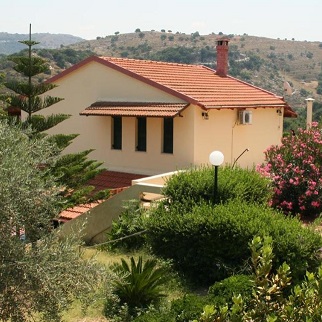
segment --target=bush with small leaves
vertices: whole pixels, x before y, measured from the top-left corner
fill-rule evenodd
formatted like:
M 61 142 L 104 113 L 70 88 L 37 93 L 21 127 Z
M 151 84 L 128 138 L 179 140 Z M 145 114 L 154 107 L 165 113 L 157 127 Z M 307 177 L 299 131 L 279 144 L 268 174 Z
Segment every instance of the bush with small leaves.
M 171 304 L 171 311 L 176 318 L 175 321 L 178 322 L 182 322 L 191 321 L 199 316 L 202 312 L 205 305 L 210 302 L 208 296 L 203 296 L 195 294 L 185 294 L 183 297 L 172 301 Z
M 252 280 L 252 276 L 248 275 L 236 274 L 216 283 L 210 287 L 208 293 L 211 297 L 212 302 L 218 305 L 223 305 L 227 303 L 231 305 L 233 304 L 232 301 L 233 296 L 236 295 L 241 294 L 245 301 L 251 297 L 254 284 Z
M 267 204 L 271 196 L 272 191 L 268 180 L 264 178 L 255 170 L 244 169 L 237 167 L 233 168 L 229 166 L 220 168 L 218 175 L 218 199 L 223 203 L 236 198 L 252 203 Z M 194 205 L 202 201 L 210 202 L 213 198 L 214 182 L 214 169 L 211 167 L 199 167 L 180 172 L 172 176 L 163 189 L 163 194 L 167 197 L 171 204 L 178 203 L 181 205 L 186 205 L 188 210 Z
M 294 285 L 290 292 L 283 292 L 292 285 L 291 274 L 291 268 L 288 264 L 284 263 L 273 274 L 273 267 L 272 263 L 274 258 L 272 243 L 272 239 L 267 236 L 264 240 L 259 237 L 255 237 L 250 244 L 252 255 L 252 262 L 254 273 L 254 287 L 251 299 L 246 301 L 241 295 L 233 296 L 231 306 L 227 305 L 216 307 L 213 305 L 208 305 L 204 307 L 204 311 L 196 322 L 211 322 L 215 321 L 220 322 L 228 321 L 235 322 L 251 321 L 256 322 L 292 321 L 296 322 L 305 321 L 321 321 L 322 313 L 322 308 L 321 304 L 322 296 L 321 288 L 322 282 L 322 265 L 315 274 L 307 272 L 305 280 L 300 284 Z
M 270 234 L 274 239 L 274 245 L 276 245 L 276 255 L 274 259 L 274 267 L 277 267 L 286 260 L 293 266 L 292 275 L 297 280 L 302 279 L 307 269 L 314 269 L 320 264 L 316 256 L 318 250 L 322 245 L 322 240 L 320 235 L 302 226 L 301 222 L 295 218 L 287 217 L 267 206 L 251 204 L 236 199 L 214 207 L 208 203 L 191 206 L 190 210 L 177 204 L 160 206 L 147 221 L 147 241 L 155 254 L 168 259 L 172 259 L 176 268 L 192 281 L 208 285 L 245 269 L 245 264 L 249 257 L 248 244 L 256 234 Z

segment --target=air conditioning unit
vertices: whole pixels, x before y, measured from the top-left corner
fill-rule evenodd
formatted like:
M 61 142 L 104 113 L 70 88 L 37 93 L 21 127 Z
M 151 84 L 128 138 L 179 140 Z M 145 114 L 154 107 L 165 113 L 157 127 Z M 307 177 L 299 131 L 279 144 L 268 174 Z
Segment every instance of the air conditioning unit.
M 239 111 L 239 124 L 247 125 L 252 124 L 252 111 L 242 110 L 243 111 Z

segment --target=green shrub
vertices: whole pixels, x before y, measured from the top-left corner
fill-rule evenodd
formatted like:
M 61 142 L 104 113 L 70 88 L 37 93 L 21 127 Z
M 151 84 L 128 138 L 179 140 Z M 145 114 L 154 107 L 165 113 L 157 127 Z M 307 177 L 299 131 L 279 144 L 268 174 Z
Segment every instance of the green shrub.
M 194 294 L 185 294 L 182 298 L 172 301 L 171 306 L 171 311 L 176 318 L 175 319 L 176 322 L 188 322 L 194 319 L 198 318 L 203 311 L 203 307 L 209 302 L 209 298 L 206 296 L 202 296 Z
M 153 251 L 158 255 L 168 259 L 172 259 L 175 267 L 193 281 L 198 282 L 213 283 L 243 269 L 249 255 L 248 245 L 254 236 L 259 234 L 272 236 L 276 253 L 274 260 L 274 268 L 286 261 L 293 267 L 292 273 L 295 279 L 302 278 L 306 269 L 313 269 L 319 264 L 316 255 L 317 250 L 322 246 L 321 236 L 314 232 L 302 226 L 296 218 L 287 218 L 282 214 L 264 205 L 248 204 L 239 200 L 233 200 L 225 204 L 214 206 L 205 204 L 193 207 L 189 212 L 184 212 L 178 207 L 164 207 L 160 206 L 147 222 L 147 239 Z
M 291 277 L 291 267 L 286 262 L 277 268 L 276 272 L 272 270 L 272 264 L 274 256 L 272 246 L 272 239 L 268 237 L 255 237 L 250 244 L 252 265 L 254 273 L 254 286 L 251 298 L 246 300 L 240 295 L 232 297 L 232 305 L 225 304 L 224 306 L 206 305 L 198 320 L 192 322 L 234 321 L 238 322 L 247 321 L 269 322 L 278 321 L 321 321 L 322 314 L 321 297 L 322 267 L 319 267 L 317 274 L 306 272 L 305 280 L 301 284 L 293 285 Z M 285 292 L 286 288 L 292 287 L 291 291 Z
M 152 307 L 147 310 L 143 312 L 139 312 L 138 316 L 134 318 L 133 322 L 177 322 L 177 321 L 174 314 L 167 308 L 162 307 L 158 308 L 157 308 Z
M 217 282 L 209 288 L 208 294 L 212 296 L 212 301 L 217 305 L 223 305 L 227 303 L 232 306 L 232 299 L 234 295 L 242 294 L 244 301 L 251 297 L 254 284 L 252 280 L 252 276 L 240 274 L 241 275 L 233 275 L 221 281 Z
M 108 292 L 105 301 L 103 309 L 103 315 L 113 322 L 127 322 L 132 320 L 132 318 L 129 312 L 129 309 L 127 305 L 122 304 L 120 298 L 112 293 Z
M 144 211 L 140 207 L 139 200 L 128 200 L 123 206 L 123 210 L 121 214 L 118 219 L 113 221 L 111 231 L 107 235 L 108 240 L 112 242 L 107 245 L 109 250 L 121 249 L 126 251 L 130 251 L 138 249 L 144 246 L 145 242 L 145 238 L 144 234 L 140 234 L 144 229 Z M 132 236 L 128 238 L 128 236 Z
M 227 166 L 219 169 L 218 174 L 218 197 L 220 201 L 224 203 L 232 199 L 238 198 L 247 202 L 264 204 L 268 202 L 272 191 L 269 184 L 269 181 L 254 170 L 244 169 L 238 167 L 234 168 Z M 213 199 L 214 179 L 214 169 L 211 167 L 200 167 L 181 172 L 171 177 L 163 190 L 163 194 L 168 197 L 171 203 L 179 203 L 186 206 L 187 209 L 201 201 L 209 201 Z

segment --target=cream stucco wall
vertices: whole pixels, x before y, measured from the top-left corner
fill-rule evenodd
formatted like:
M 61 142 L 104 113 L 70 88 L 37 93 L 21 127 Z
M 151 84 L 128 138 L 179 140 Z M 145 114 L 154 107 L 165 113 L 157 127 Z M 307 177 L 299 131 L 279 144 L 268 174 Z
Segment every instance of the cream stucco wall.
M 95 62 L 91 62 L 57 80 L 57 87 L 48 94 L 64 98 L 61 102 L 41 111 L 45 115 L 61 113 L 70 114 L 70 118 L 47 132 L 52 133 L 75 133 L 80 134 L 66 150 L 66 153 L 94 149 L 89 158 L 102 161 L 105 169 L 151 175 L 172 171 L 188 167 L 195 164 L 207 164 L 210 152 L 214 150 L 221 150 L 225 156 L 225 162 L 232 163 L 245 148 L 249 148 L 250 152 L 245 153 L 237 163 L 243 167 L 252 165 L 263 161 L 263 150 L 272 144 L 278 144 L 282 135 L 282 117 L 277 114 L 275 109 L 253 109 L 253 125 L 237 125 L 237 110 L 210 110 L 208 120 L 204 120 L 201 115 L 202 111 L 200 107 L 191 105 L 178 116 L 174 118 L 174 154 L 162 153 L 163 118 L 147 118 L 147 152 L 140 152 L 135 150 L 136 142 L 136 117 L 123 117 L 122 150 L 111 150 L 111 116 L 80 116 L 79 113 L 96 101 L 165 102 L 184 102 L 180 99 L 131 77 Z
M 65 151 L 67 153 L 81 151 L 87 149 L 95 149 L 90 155 L 91 158 L 104 162 L 103 166 L 111 170 L 125 171 L 150 175 L 160 173 L 160 171 L 169 171 L 176 169 L 176 165 L 191 164 L 193 160 L 193 152 L 187 150 L 178 154 L 162 154 L 162 130 L 163 123 L 161 118 L 147 118 L 147 152 L 141 152 L 135 151 L 135 140 L 136 118 L 123 117 L 123 145 L 121 151 L 111 149 L 111 117 L 105 116 L 101 117 L 95 116 L 80 116 L 79 113 L 96 101 L 103 101 L 158 102 L 183 102 L 182 100 L 156 88 L 95 62 L 91 62 L 60 79 L 55 83 L 59 86 L 47 94 L 64 98 L 64 100 L 38 113 L 45 115 L 61 113 L 70 114 L 70 118 L 48 131 L 49 134 L 58 133 L 75 133 L 80 134 Z M 185 124 L 182 118 L 177 117 L 175 121 L 174 132 L 181 132 Z M 175 150 L 181 145 L 185 147 L 186 143 L 180 142 L 179 137 L 174 140 Z
M 249 151 L 244 153 L 238 160 L 237 164 L 243 167 L 251 167 L 264 161 L 264 152 L 270 145 L 279 144 L 282 136 L 283 122 L 283 117 L 278 114 L 275 108 L 265 108 L 249 109 L 252 113 L 252 124 L 246 125 L 239 124 L 236 109 L 209 110 L 208 115 L 208 120 L 203 119 L 199 109 L 195 107 L 195 146 L 196 144 L 194 159 L 196 164 L 208 163 L 209 154 L 214 150 L 218 150 L 223 153 L 225 158 L 224 163 L 233 164 L 240 154 L 248 147 Z
M 109 169 L 127 172 L 141 173 L 150 175 L 179 169 L 193 164 L 193 145 L 190 143 L 193 142 L 193 134 L 186 131 L 187 125 L 189 120 L 185 112 L 182 117 L 178 117 L 174 118 L 174 154 L 162 153 L 163 118 L 147 118 L 147 147 L 145 152 L 140 151 L 136 151 L 136 118 L 132 117 L 124 117 L 122 122 L 123 132 L 122 150 L 115 150 L 111 149 L 111 133 L 109 132 L 105 151 L 106 165 Z

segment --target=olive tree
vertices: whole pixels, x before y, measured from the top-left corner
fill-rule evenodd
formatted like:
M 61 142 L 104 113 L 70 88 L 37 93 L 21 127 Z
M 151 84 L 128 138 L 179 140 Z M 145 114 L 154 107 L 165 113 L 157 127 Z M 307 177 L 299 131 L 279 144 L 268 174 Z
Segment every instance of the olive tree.
M 49 170 L 51 166 L 55 161 L 55 146 L 46 138 L 30 138 L 29 132 L 0 120 L 0 268 L 0 321 L 22 322 L 37 318 L 43 321 L 60 321 L 61 314 L 74 300 L 88 293 L 99 279 L 99 269 L 93 261 L 82 259 L 81 248 L 75 237 L 61 238 L 52 230 L 52 220 L 57 214 L 60 188 Z

